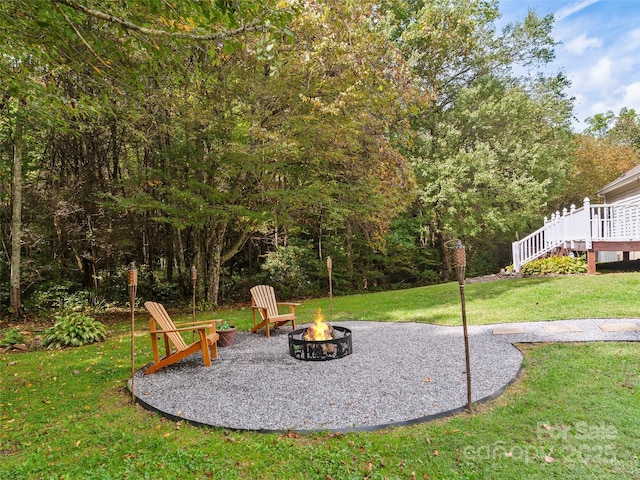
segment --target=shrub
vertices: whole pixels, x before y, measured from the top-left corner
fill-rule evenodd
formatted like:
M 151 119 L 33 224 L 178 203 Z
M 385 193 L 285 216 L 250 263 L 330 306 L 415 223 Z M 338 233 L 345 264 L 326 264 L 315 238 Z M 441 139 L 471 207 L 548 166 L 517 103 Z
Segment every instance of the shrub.
M 81 290 L 77 289 L 77 285 L 67 281 L 61 280 L 53 283 L 51 282 L 44 283 L 38 286 L 28 297 L 25 301 L 25 306 L 29 311 L 38 312 L 45 310 L 59 310 L 81 312 L 99 311 L 104 309 L 106 305 L 105 301 L 99 297 L 93 292 L 88 290 Z
M 11 327 L 0 331 L 0 348 L 11 347 L 17 344 L 21 344 L 25 343 L 25 338 L 24 334 L 20 332 L 17 328 Z
M 216 329 L 218 331 L 230 330 L 230 329 L 234 328 L 234 326 L 229 324 L 226 320 L 225 320 L 218 325 Z
M 57 316 L 54 326 L 46 330 L 43 337 L 43 345 L 52 348 L 60 348 L 70 346 L 79 346 L 106 340 L 106 328 L 104 324 L 87 315 L 74 312 L 67 312 Z
M 529 262 L 522 267 L 521 270 L 522 275 L 536 275 L 559 274 L 570 274 L 587 273 L 587 263 L 584 257 L 578 257 L 564 256 L 562 257 L 552 257 L 539 259 Z
M 307 276 L 304 271 L 301 265 L 308 253 L 304 248 L 296 246 L 287 246 L 285 247 L 279 247 L 275 250 L 265 255 L 265 260 L 261 267 L 268 274 L 270 281 L 276 284 L 279 294 L 285 297 L 289 297 L 303 291 L 305 286 L 308 282 Z

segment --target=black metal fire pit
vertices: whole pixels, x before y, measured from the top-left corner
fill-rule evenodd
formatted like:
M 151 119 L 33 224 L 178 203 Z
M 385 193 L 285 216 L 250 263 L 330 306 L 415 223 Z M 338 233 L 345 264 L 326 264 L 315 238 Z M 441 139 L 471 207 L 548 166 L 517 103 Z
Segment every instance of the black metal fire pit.
M 332 338 L 325 340 L 305 340 L 304 336 L 307 332 L 307 328 L 298 329 L 288 334 L 289 340 L 289 351 L 291 356 L 297 359 L 311 361 L 323 361 L 341 358 L 352 353 L 352 333 L 350 329 L 337 326 L 332 327 Z

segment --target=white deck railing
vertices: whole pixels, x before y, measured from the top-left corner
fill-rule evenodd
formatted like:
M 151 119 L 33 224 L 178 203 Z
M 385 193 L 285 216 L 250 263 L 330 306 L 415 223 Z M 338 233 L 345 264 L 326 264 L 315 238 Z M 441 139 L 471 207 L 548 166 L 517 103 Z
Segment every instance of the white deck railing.
M 640 240 L 640 204 L 622 203 L 599 205 L 591 205 L 589 199 L 585 198 L 583 207 L 576 209 L 573 204 L 568 212 L 566 208 L 561 213 L 557 212 L 549 219 L 545 217 L 544 226 L 521 240 L 513 242 L 512 249 L 514 271 L 519 272 L 521 267 L 526 263 L 534 259 L 542 257 L 557 248 L 574 249 L 579 241 L 583 249 L 591 250 L 593 241 L 627 241 Z

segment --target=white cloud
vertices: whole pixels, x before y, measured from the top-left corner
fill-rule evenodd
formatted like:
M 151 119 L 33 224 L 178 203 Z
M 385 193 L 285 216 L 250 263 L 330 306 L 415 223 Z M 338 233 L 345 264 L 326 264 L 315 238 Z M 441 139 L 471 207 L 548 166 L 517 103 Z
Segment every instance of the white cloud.
M 576 13 L 593 4 L 598 2 L 600 0 L 584 0 L 572 3 L 558 10 L 554 15 L 555 20 L 559 22 L 560 21 L 575 13 Z
M 586 102 L 589 100 L 587 96 L 580 92 L 575 92 L 570 96 L 572 96 L 574 100 L 574 104 L 581 109 L 583 109 Z
M 605 89 L 610 88 L 613 80 L 612 75 L 612 69 L 613 63 L 609 57 L 604 57 L 599 60 L 592 67 L 588 69 L 587 73 L 588 77 L 585 79 L 587 84 L 594 88 L 600 88 Z
M 616 114 L 624 107 L 640 111 L 640 0 L 500 0 L 501 11 L 504 5 L 510 16 L 505 19 L 512 21 L 523 17 L 531 6 L 542 13 L 554 12 L 555 21 L 553 29 L 554 40 L 561 42 L 556 51 L 556 58 L 546 71 L 552 73 L 559 70 L 564 72 L 571 83 L 566 92 L 574 101 L 575 129 L 579 130 L 584 127 L 584 118 L 612 110 Z
M 640 41 L 640 28 L 638 28 L 630 31 L 628 34 L 629 39 L 637 45 Z
M 612 107 L 610 100 L 603 101 L 597 102 L 591 105 L 588 109 L 589 115 L 587 116 L 592 116 L 601 113 L 606 113 L 611 110 L 617 113 Z M 579 119 L 584 121 L 586 119 Z
M 633 108 L 637 109 L 640 108 L 640 81 L 638 81 L 622 87 L 621 89 L 624 94 L 622 102 L 625 107 L 629 108 Z
M 612 43 L 611 48 L 621 56 L 629 56 L 633 63 L 639 63 L 638 54 L 638 49 L 640 49 L 640 29 L 633 29 L 623 34 L 617 41 Z
M 570 52 L 579 55 L 583 54 L 587 48 L 597 48 L 602 46 L 602 40 L 598 38 L 593 37 L 589 39 L 584 33 L 566 43 L 566 49 Z
M 610 111 L 617 115 L 623 107 L 640 111 L 640 81 L 618 87 L 615 91 L 607 92 L 605 95 L 601 96 L 601 100 L 591 104 L 586 108 L 580 109 L 585 117 Z M 580 122 L 585 118 L 577 117 Z

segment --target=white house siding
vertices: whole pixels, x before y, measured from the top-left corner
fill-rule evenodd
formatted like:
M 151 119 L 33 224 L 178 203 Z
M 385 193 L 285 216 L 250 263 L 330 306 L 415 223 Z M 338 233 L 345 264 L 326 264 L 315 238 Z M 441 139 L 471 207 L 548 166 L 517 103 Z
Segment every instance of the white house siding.
M 623 189 L 615 191 L 605 195 L 605 203 L 609 204 L 616 203 L 640 203 L 640 191 L 639 189 L 640 185 L 634 184 L 627 186 Z
M 640 172 L 640 167 L 636 166 L 631 170 L 602 189 L 599 195 L 604 204 L 627 203 L 632 203 L 636 204 L 640 203 L 640 178 L 638 175 Z M 622 261 L 623 257 L 622 252 L 597 252 L 597 262 L 611 262 Z M 630 261 L 640 259 L 640 252 L 629 252 Z

